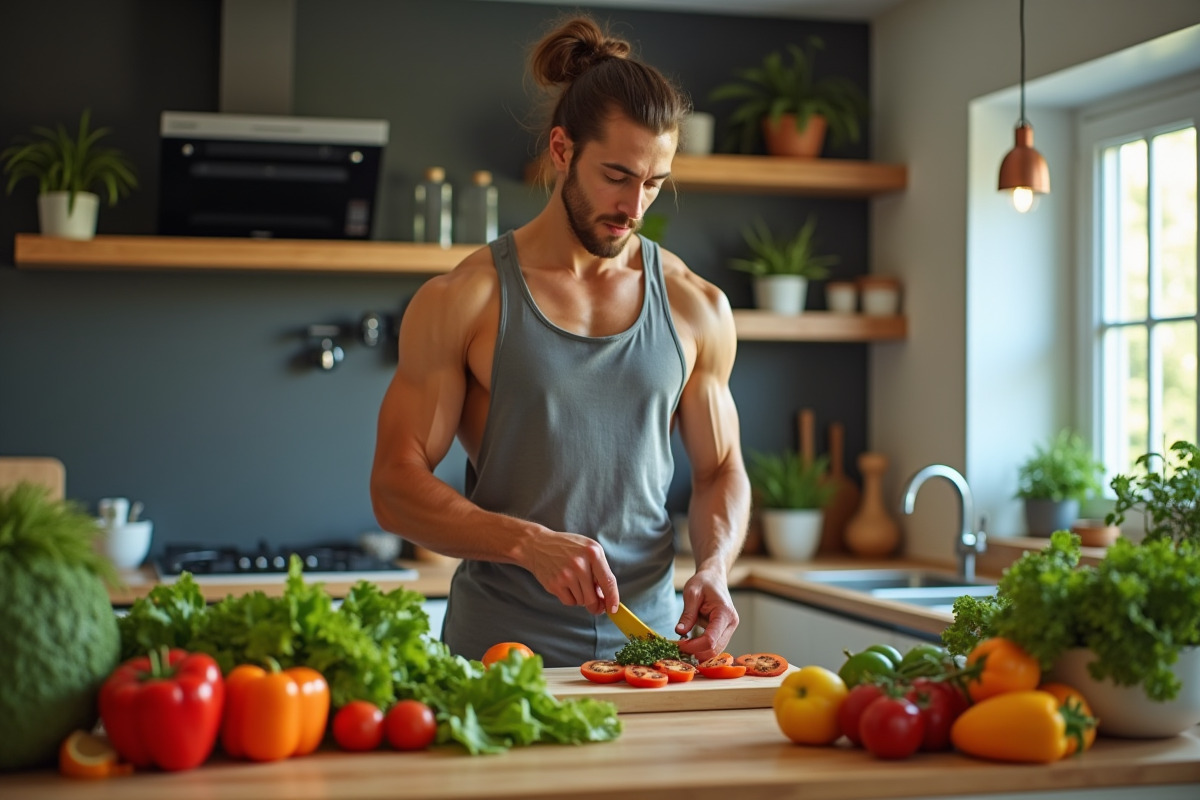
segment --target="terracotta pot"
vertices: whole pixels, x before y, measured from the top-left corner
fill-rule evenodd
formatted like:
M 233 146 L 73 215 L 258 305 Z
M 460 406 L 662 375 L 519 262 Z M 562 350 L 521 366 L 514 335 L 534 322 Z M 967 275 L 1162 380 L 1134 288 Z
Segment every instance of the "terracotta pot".
M 815 114 L 810 116 L 806 125 L 797 131 L 795 115 L 785 113 L 774 125 L 769 117 L 763 119 L 762 128 L 768 154 L 775 156 L 815 158 L 820 156 L 826 135 L 827 123 L 824 117 Z

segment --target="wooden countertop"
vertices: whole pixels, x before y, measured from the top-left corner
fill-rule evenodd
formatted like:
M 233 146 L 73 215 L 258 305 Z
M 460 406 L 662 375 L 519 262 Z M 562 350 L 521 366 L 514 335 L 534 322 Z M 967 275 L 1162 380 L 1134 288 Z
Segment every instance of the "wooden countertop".
M 624 731 L 617 741 L 579 746 L 535 745 L 498 755 L 470 757 L 453 745 L 414 754 L 383 750 L 358 755 L 325 749 L 306 757 L 266 764 L 231 762 L 220 755 L 196 770 L 174 774 L 149 772 L 99 781 L 73 781 L 46 770 L 0 778 L 0 796 L 30 800 L 162 800 L 240 800 L 366 799 L 412 797 L 464 800 L 471 798 L 569 798 L 573 800 L 661 797 L 730 799 L 761 796 L 810 800 L 955 796 L 1004 792 L 1043 792 L 1137 785 L 1139 798 L 1153 797 L 1153 787 L 1168 784 L 1188 795 L 1182 784 L 1200 786 L 1200 738 L 1193 732 L 1166 740 L 1128 741 L 1101 738 L 1088 753 L 1050 765 L 1008 765 L 977 760 L 951 753 L 920 754 L 904 761 L 883 761 L 848 746 L 813 748 L 790 744 L 780 733 L 770 709 L 623 714 Z

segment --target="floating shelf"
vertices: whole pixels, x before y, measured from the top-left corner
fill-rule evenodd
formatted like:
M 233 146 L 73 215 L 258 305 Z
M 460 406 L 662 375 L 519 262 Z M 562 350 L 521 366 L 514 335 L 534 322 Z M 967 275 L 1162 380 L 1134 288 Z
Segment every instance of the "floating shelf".
M 907 338 L 907 321 L 905 316 L 873 316 L 822 311 L 808 311 L 795 315 L 756 310 L 734 309 L 734 319 L 739 341 L 865 342 L 901 340 Z
M 117 236 L 103 235 L 84 241 L 17 233 L 14 248 L 14 264 L 21 269 L 198 270 L 272 270 L 287 271 L 433 274 L 447 272 L 481 245 L 459 245 L 443 248 L 435 244 L 352 240 L 312 240 L 155 236 Z
M 682 188 L 749 193 L 790 194 L 824 197 L 864 198 L 905 189 L 907 185 L 907 166 L 899 164 L 888 164 L 858 160 L 823 158 L 806 159 L 755 155 L 726 155 L 692 156 L 679 154 L 675 157 L 672 166 L 671 179 Z M 539 183 L 539 172 L 545 161 L 532 162 L 526 169 L 526 183 Z

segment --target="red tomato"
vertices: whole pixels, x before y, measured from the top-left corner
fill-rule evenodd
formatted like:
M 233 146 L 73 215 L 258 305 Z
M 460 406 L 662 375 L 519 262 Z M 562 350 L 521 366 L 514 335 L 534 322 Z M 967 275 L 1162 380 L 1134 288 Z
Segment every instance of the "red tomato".
M 482 663 L 486 666 L 490 666 L 497 661 L 505 660 L 508 656 L 509 652 L 515 650 L 526 657 L 530 657 L 534 655 L 533 651 L 524 644 L 517 642 L 501 642 L 490 647 L 484 654 L 481 659 Z
M 639 688 L 659 688 L 668 684 L 668 675 L 648 666 L 631 664 L 625 667 L 625 680 L 629 685 Z
M 885 696 L 876 700 L 864 710 L 860 719 L 859 730 L 864 746 L 874 757 L 888 759 L 900 759 L 909 757 L 919 749 L 924 735 L 924 720 L 917 706 L 907 699 Z
M 788 669 L 788 661 L 783 656 L 772 653 L 759 653 L 755 654 L 746 654 L 736 658 L 733 664 L 747 667 L 745 674 L 762 677 L 773 677 L 781 674 Z
M 876 700 L 885 696 L 885 692 L 879 685 L 871 683 L 860 683 L 851 689 L 838 708 L 837 717 L 841 731 L 855 746 L 862 746 L 862 739 L 860 733 L 860 722 L 863 712 Z
M 626 667 L 615 660 L 592 660 L 584 663 L 580 669 L 582 675 L 590 681 L 597 683 L 613 683 L 623 681 Z
M 378 748 L 382 741 L 384 733 L 383 723 L 384 715 L 378 707 L 367 701 L 354 699 L 338 710 L 333 719 L 332 730 L 335 742 L 341 749 L 353 751 L 366 751 Z
M 917 706 L 924 721 L 924 732 L 920 748 L 924 751 L 943 751 L 951 748 L 950 729 L 955 719 L 966 707 L 965 697 L 956 688 L 941 681 L 937 681 L 922 677 L 914 678 L 909 689 L 905 694 L 906 698 Z
M 669 682 L 683 682 L 690 681 L 696 675 L 697 671 L 696 667 L 690 663 L 677 659 L 668 658 L 661 659 L 654 664 L 655 669 L 667 675 Z
M 697 671 L 706 678 L 719 679 L 732 679 L 744 676 L 747 670 L 745 666 L 726 663 L 719 657 L 715 657 L 697 665 Z
M 421 750 L 427 748 L 434 741 L 437 731 L 437 725 L 433 711 L 425 704 L 413 699 L 406 699 L 398 702 L 388 711 L 384 719 L 384 727 L 387 740 L 392 747 L 398 750 Z

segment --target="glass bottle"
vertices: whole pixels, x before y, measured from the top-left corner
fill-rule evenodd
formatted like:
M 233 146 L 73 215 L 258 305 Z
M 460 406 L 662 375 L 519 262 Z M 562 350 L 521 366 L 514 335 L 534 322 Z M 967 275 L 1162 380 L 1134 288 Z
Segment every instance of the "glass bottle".
M 455 224 L 455 240 L 460 243 L 476 244 L 490 242 L 498 237 L 498 189 L 492 182 L 492 173 L 483 169 L 473 173 L 470 185 L 464 188 L 460 196 L 457 218 Z
M 451 230 L 452 186 L 445 181 L 445 170 L 440 167 L 430 167 L 425 171 L 422 181 L 417 184 L 414 195 L 414 241 L 436 243 L 444 247 L 451 246 Z

